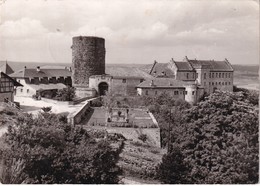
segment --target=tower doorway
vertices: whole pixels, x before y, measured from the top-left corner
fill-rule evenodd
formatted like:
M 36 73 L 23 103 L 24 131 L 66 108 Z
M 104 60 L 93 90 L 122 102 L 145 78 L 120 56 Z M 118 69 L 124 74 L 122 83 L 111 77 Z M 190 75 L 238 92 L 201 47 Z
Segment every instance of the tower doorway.
M 101 96 L 106 95 L 106 93 L 108 90 L 108 84 L 105 82 L 101 82 L 98 86 L 99 95 Z

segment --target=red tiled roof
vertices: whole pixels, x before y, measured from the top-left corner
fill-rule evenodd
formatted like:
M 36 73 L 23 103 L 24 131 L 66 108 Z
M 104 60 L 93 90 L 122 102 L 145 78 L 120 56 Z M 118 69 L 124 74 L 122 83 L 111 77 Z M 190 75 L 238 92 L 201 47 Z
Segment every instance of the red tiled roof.
M 12 74 L 9 75 L 12 77 L 68 77 L 72 75 L 72 71 L 71 73 L 68 69 L 40 69 L 40 71 L 38 71 L 35 69 L 30 69 L 24 68 Z
M 177 80 L 170 78 L 155 78 L 154 79 L 150 80 L 147 80 L 141 83 L 136 87 L 139 88 L 184 88 L 184 85 L 187 85 L 188 83 L 178 80 Z M 153 80 L 153 86 L 151 86 L 151 81 Z

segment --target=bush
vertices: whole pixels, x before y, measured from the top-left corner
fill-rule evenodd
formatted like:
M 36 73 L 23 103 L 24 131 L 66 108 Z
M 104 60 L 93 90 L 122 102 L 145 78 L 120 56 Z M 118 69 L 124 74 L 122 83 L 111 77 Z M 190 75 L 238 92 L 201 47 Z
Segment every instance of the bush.
M 1 183 L 12 184 L 85 184 L 114 184 L 119 182 L 118 175 L 122 173 L 117 164 L 120 152 L 111 148 L 109 141 L 99 140 L 98 142 L 89 135 L 87 131 L 79 127 L 75 127 L 59 121 L 59 117 L 54 114 L 45 113 L 34 119 L 31 114 L 20 118 L 18 123 L 15 127 L 10 126 L 6 135 L 1 138 L 0 154 L 1 166 L 0 179 Z
M 50 112 L 52 108 L 51 106 L 47 107 L 43 107 L 41 108 L 46 114 L 46 112 Z

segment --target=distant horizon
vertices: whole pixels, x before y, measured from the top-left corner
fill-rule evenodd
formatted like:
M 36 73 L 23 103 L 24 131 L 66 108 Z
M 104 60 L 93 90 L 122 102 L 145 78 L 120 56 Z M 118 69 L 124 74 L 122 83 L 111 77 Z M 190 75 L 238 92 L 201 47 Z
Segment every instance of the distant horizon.
M 0 62 L 7 62 L 5 61 L 12 63 L 28 63 L 32 64 L 30 63 L 39 64 L 43 63 L 46 64 L 51 64 L 55 66 L 62 66 L 64 64 L 72 64 L 72 61 L 71 63 L 69 62 L 45 62 L 37 61 L 39 62 L 33 61 L 27 61 L 29 62 L 23 61 L 18 61 L 0 60 Z M 152 64 L 155 62 L 153 61 L 149 63 L 107 63 L 106 61 L 106 65 L 147 65 Z M 228 60 L 231 64 L 232 65 L 250 66 L 260 66 L 259 64 L 248 63 L 246 64 L 233 63 Z M 197 59 L 200 60 L 213 60 L 211 59 Z M 160 62 L 156 60 L 159 63 L 168 63 L 170 60 L 167 62 Z M 177 62 L 181 62 L 183 60 L 176 60 Z M 221 60 L 214 60 L 217 61 L 221 61 Z M 192 59 L 194 58 L 189 58 Z M 223 61 L 225 60 L 222 60 L 222 62 Z

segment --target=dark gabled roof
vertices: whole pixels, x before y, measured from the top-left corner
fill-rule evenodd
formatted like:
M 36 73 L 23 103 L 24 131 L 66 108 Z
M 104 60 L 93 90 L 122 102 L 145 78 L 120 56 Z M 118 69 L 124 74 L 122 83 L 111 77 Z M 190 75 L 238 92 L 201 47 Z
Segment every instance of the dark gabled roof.
M 156 76 L 156 77 L 158 76 L 173 77 L 175 76 L 173 71 L 168 67 L 168 63 L 156 63 L 151 70 L 150 73 L 152 76 Z
M 147 80 L 141 83 L 136 87 L 139 88 L 184 88 L 184 85 L 188 85 L 188 83 L 178 80 L 177 80 L 170 78 L 154 78 L 151 80 Z M 153 80 L 153 85 L 151 85 L 151 83 Z
M 175 64 L 178 70 L 183 71 L 193 71 L 194 70 L 192 66 L 190 66 L 192 65 L 188 63 L 190 62 L 178 62 L 174 61 Z
M 38 71 L 35 69 L 30 69 L 24 68 L 12 74 L 9 75 L 12 77 L 17 77 L 23 78 L 27 77 L 31 78 L 36 77 L 68 77 L 72 75 L 72 71 L 71 73 L 68 69 L 40 69 L 40 71 Z
M 123 78 L 123 77 L 140 78 L 145 78 L 143 79 L 151 78 L 151 76 L 147 73 L 143 71 L 138 68 L 132 67 L 113 66 L 107 66 L 106 69 L 106 74 L 108 74 L 114 77 L 118 77 Z
M 0 71 L 4 72 L 6 74 L 10 74 L 14 72 L 12 68 L 8 65 L 7 61 L 1 61 L 0 64 Z
M 226 58 L 224 61 L 206 60 L 198 60 L 196 59 L 192 60 L 187 58 L 187 56 L 186 55 L 183 62 L 172 61 L 176 66 L 178 70 L 183 71 L 190 71 L 196 69 L 204 68 L 209 69 L 212 71 L 233 71 L 233 69 L 231 65 Z
M 3 77 L 7 78 L 14 83 L 14 86 L 24 86 L 18 82 L 3 72 L 1 72 L 1 77 Z
M 193 67 L 193 68 L 197 69 L 198 68 L 202 68 L 202 66 L 208 66 L 211 70 L 220 71 L 233 71 L 233 69 L 231 65 L 230 66 L 229 62 L 225 61 L 221 61 L 207 60 L 189 60 L 189 62 Z

